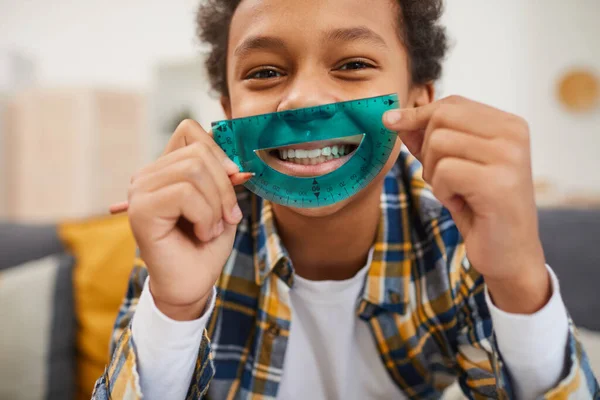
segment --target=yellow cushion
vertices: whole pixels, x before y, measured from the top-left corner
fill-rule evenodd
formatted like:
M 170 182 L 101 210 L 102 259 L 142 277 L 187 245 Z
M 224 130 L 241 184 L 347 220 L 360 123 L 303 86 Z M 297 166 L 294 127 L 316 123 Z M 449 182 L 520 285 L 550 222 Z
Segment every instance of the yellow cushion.
M 59 234 L 64 243 L 76 258 L 76 266 L 74 272 L 74 289 L 76 317 L 78 322 L 77 339 L 77 397 L 81 399 L 89 399 L 95 382 L 102 374 L 109 359 L 109 345 L 112 329 L 121 303 L 126 291 L 128 279 L 134 260 L 136 246 L 126 215 L 95 218 L 83 221 L 66 222 L 59 224 Z

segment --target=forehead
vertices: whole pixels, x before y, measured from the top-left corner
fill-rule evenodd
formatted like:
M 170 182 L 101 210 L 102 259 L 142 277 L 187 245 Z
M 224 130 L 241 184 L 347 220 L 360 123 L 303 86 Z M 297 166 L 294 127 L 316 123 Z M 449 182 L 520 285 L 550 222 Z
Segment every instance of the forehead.
M 383 36 L 397 33 L 398 7 L 397 1 L 393 0 L 248 0 L 242 0 L 233 17 L 230 29 L 230 44 L 235 44 L 248 36 L 264 34 L 275 35 L 292 38 L 303 38 L 307 40 L 316 40 L 321 33 L 334 29 L 359 26 L 368 28 Z

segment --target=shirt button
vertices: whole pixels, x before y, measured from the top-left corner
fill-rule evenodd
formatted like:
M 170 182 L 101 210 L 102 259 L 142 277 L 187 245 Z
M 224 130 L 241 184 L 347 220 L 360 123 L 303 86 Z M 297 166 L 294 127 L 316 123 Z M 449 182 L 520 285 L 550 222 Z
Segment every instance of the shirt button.
M 400 300 L 400 296 L 398 293 L 390 291 L 389 295 L 392 303 L 400 303 L 401 299 Z
M 267 328 L 266 333 L 272 338 L 278 337 L 280 334 L 280 327 L 275 323 L 269 323 L 269 324 Z

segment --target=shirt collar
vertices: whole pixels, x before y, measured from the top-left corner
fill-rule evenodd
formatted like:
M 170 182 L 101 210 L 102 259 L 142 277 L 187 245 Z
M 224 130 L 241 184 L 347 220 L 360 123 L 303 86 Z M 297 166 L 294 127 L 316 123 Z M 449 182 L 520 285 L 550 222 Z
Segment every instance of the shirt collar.
M 273 271 L 291 287 L 292 283 L 292 272 L 288 254 L 282 243 L 275 224 L 272 206 L 272 203 L 253 194 L 252 199 L 252 233 L 254 245 L 254 254 L 255 280 L 257 285 L 262 286 L 266 280 Z

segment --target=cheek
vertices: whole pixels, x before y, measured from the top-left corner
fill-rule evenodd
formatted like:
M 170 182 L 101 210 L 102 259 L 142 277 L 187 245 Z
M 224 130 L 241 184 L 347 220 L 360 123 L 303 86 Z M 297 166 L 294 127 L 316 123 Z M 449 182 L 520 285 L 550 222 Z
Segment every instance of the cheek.
M 381 76 L 383 82 L 379 83 L 383 85 L 384 90 L 398 94 L 401 108 L 409 106 L 408 103 L 412 86 L 410 71 L 406 61 L 403 55 L 398 55 L 386 68 L 382 73 Z
M 277 112 L 278 100 L 275 96 L 269 96 L 253 93 L 254 94 L 242 93 L 236 94 L 232 92 L 232 98 L 237 100 L 231 102 L 232 118 L 240 118 L 262 114 Z

